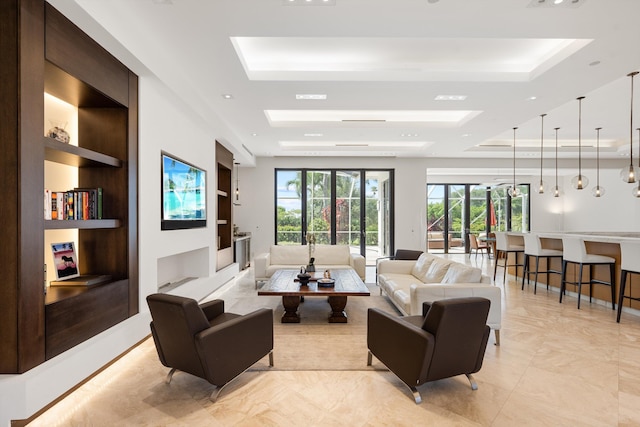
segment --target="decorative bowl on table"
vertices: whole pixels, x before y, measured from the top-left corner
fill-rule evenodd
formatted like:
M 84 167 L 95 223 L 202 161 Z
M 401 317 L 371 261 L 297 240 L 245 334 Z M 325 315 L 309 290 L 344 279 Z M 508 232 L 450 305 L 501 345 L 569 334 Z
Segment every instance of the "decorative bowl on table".
M 329 278 L 321 278 L 317 280 L 317 283 L 318 287 L 333 287 L 335 284 L 335 279 Z

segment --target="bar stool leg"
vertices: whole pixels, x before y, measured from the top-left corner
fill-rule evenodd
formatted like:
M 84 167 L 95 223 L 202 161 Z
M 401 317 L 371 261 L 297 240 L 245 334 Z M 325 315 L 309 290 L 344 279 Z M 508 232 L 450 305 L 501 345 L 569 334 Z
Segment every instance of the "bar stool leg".
M 495 254 L 494 265 L 494 274 L 493 278 L 495 282 L 495 280 L 497 272 L 498 262 L 500 258 L 501 252 L 502 251 L 497 250 Z
M 578 297 L 577 308 L 580 309 L 581 297 L 581 291 L 583 276 L 583 265 L 581 262 L 579 265 L 580 272 L 579 270 L 578 290 Z
M 567 263 L 569 263 L 565 260 L 563 260 L 562 265 L 561 286 L 560 290 L 559 303 L 562 303 L 563 295 L 565 291 L 566 287 L 566 277 Z
M 615 266 L 614 264 L 610 264 L 610 279 L 611 287 L 612 305 L 612 309 L 615 310 Z
M 537 283 L 539 267 L 539 258 L 540 257 L 536 256 L 536 264 L 535 269 L 536 267 L 534 278 L 534 295 L 536 294 L 537 288 Z M 547 276 L 548 278 L 548 274 L 547 272 Z
M 621 276 L 620 280 L 621 280 L 619 294 L 618 308 L 617 315 L 617 320 L 618 324 L 620 322 L 621 314 L 623 303 L 626 284 L 627 274 L 627 270 L 621 270 Z
M 529 257 L 526 253 L 524 256 L 524 267 L 522 281 L 522 285 L 521 290 L 524 290 L 524 286 L 525 274 L 527 277 L 527 284 L 529 284 L 529 277 L 528 273 L 529 265 Z
M 589 301 L 590 305 L 592 302 L 592 298 L 593 280 L 593 269 L 594 265 L 593 264 L 589 264 Z

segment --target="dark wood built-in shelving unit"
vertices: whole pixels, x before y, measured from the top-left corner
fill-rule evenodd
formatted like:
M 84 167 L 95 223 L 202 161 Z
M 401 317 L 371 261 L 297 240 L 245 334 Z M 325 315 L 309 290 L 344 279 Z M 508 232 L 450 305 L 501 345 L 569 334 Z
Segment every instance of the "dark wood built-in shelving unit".
M 0 43 L 3 59 L 0 65 L 0 96 L 4 103 L 0 129 L 0 144 L 3 154 L 0 166 L 0 176 L 3 183 L 3 207 L 0 211 L 0 221 L 3 225 L 3 243 L 0 247 L 0 256 L 5 260 L 11 260 L 3 271 L 4 281 L 0 291 L 0 374 L 22 373 L 67 350 L 137 313 L 138 309 L 137 166 L 138 77 L 44 0 L 13 0 L 0 5 L 0 25 L 3 29 Z M 76 167 L 78 187 L 103 189 L 103 220 L 43 220 L 43 193 L 46 186 L 44 170 L 45 161 Z M 78 229 L 79 270 L 84 274 L 108 275 L 113 279 L 108 283 L 84 287 L 51 287 L 45 296 L 43 277 L 45 231 L 63 229 Z M 78 108 L 77 146 L 63 143 L 44 136 L 44 96 L 46 92 Z
M 217 271 L 233 263 L 233 239 L 232 200 L 230 196 L 232 193 L 232 181 L 233 159 L 233 154 L 218 142 L 216 144 L 217 176 L 217 230 L 218 238 Z

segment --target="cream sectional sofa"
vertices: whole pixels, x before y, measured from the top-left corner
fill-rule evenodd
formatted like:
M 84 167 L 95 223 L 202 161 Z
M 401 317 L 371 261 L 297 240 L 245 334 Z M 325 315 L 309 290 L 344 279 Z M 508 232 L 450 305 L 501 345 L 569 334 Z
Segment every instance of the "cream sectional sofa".
M 417 261 L 391 260 L 383 260 L 378 263 L 378 275 L 377 282 L 380 287 L 380 291 L 385 293 L 399 310 L 402 314 L 409 315 L 422 314 L 422 303 L 444 299 L 473 296 L 486 298 L 492 301 L 487 323 L 495 332 L 496 345 L 500 344 L 501 312 L 501 289 L 492 285 L 490 277 L 483 275 L 480 269 L 432 255 L 424 252 Z
M 308 264 L 309 260 L 309 249 L 307 245 L 272 245 L 269 252 L 256 256 L 254 260 L 255 275 L 256 285 L 260 282 L 268 280 L 272 276 L 274 272 L 280 269 L 295 268 L 299 268 Z M 315 258 L 316 271 L 323 271 L 326 269 L 343 269 L 350 268 L 354 269 L 361 279 L 365 280 L 365 260 L 363 256 L 359 254 L 350 253 L 350 247 L 346 245 L 330 245 L 316 244 L 311 256 Z

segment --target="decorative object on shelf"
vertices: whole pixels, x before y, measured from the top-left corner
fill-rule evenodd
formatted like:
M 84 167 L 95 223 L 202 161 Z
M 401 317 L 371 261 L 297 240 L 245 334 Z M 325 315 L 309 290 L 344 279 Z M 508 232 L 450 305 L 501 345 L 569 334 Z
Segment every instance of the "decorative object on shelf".
M 52 126 L 47 132 L 47 136 L 56 140 L 63 143 L 70 143 L 70 137 L 69 133 L 65 130 L 67 123 L 63 126 L 58 123 L 51 122 Z
M 557 198 L 558 196 L 559 198 L 562 193 L 562 189 L 558 186 L 558 133 L 559 127 L 555 127 L 557 128 L 554 128 L 555 132 L 555 185 L 553 189 L 553 196 Z
M 631 77 L 631 89 L 630 112 L 630 138 L 629 142 L 630 150 L 629 155 L 630 159 L 629 168 L 623 168 L 620 172 L 620 176 L 623 182 L 630 183 L 635 183 L 638 170 L 633 163 L 633 86 L 634 76 L 638 74 L 638 71 L 628 73 L 627 77 Z M 640 154 L 639 156 L 639 163 L 640 161 Z
M 508 193 L 510 197 L 515 198 L 520 197 L 521 193 L 520 189 L 516 186 L 516 177 L 515 173 L 516 169 L 516 133 L 517 127 L 514 127 L 513 130 L 513 181 L 512 186 L 508 189 Z
M 299 280 L 300 286 L 307 286 L 311 277 L 311 275 L 309 274 L 304 266 L 300 267 L 300 272 L 297 276 L 298 280 Z
M 593 196 L 598 198 L 604 196 L 606 192 L 604 188 L 600 186 L 599 175 L 599 145 L 600 133 L 601 127 L 597 127 L 599 128 L 596 128 L 597 136 L 597 159 L 596 163 L 597 169 L 597 180 L 596 185 L 592 190 L 592 194 Z
M 315 258 L 311 257 L 315 250 L 315 247 L 316 239 L 314 234 L 307 234 L 307 241 L 309 257 L 309 263 L 307 267 L 307 271 L 311 271 L 315 272 L 315 268 L 314 264 Z
M 589 182 L 588 178 L 582 174 L 581 167 L 581 110 L 582 100 L 586 97 L 582 96 L 577 98 L 579 106 L 578 131 L 578 154 L 579 152 L 578 161 L 578 175 L 574 176 L 571 181 L 572 187 L 577 190 L 583 190 L 588 186 Z
M 543 180 L 543 158 L 544 136 L 544 118 L 547 114 L 541 114 L 541 130 L 540 153 L 540 177 L 538 191 L 539 194 L 544 194 L 546 186 L 545 182 Z

